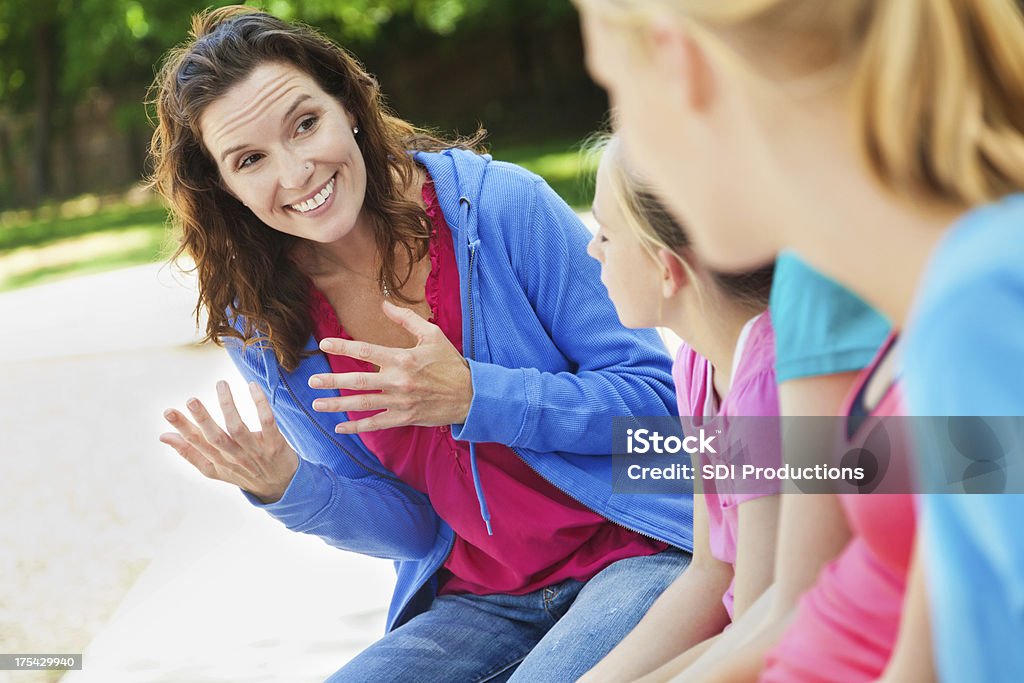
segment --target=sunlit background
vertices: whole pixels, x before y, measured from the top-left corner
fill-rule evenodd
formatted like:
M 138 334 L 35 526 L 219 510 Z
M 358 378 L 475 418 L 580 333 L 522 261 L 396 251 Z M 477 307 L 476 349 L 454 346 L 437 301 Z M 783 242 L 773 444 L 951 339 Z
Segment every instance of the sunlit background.
M 221 349 L 196 346 L 192 280 L 163 263 L 173 246 L 164 209 L 141 183 L 150 129 L 144 100 L 161 54 L 186 36 L 190 15 L 207 4 L 172 0 L 0 0 L 0 427 L 0 653 L 85 653 L 84 670 L 64 676 L 66 682 L 320 681 L 381 632 L 392 575 L 390 565 L 333 550 L 316 539 L 292 534 L 249 506 L 234 488 L 205 480 L 158 442 L 164 407 L 182 407 L 189 395 L 212 401 L 215 380 L 229 379 L 236 391 L 245 389 Z M 405 119 L 448 132 L 471 133 L 481 124 L 488 129 L 491 153 L 541 173 L 575 208 L 589 207 L 591 165 L 579 161 L 578 144 L 603 121 L 607 101 L 584 73 L 576 14 L 567 0 L 277 0 L 262 5 L 280 16 L 312 23 L 356 53 L 380 81 L 392 107 Z M 0 672 L 0 681 L 56 681 L 60 672 Z

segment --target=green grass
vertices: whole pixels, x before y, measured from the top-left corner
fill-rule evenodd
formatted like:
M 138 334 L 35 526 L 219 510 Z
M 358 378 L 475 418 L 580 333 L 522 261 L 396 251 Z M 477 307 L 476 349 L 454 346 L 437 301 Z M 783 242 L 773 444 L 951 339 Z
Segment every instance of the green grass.
M 73 275 L 83 275 L 163 260 L 169 253 L 165 247 L 166 234 L 162 223 L 125 230 L 103 231 L 94 233 L 83 240 L 65 240 L 55 243 L 53 249 L 39 249 L 25 248 L 0 256 L 0 291 L 4 291 L 52 281 Z
M 0 224 L 0 292 L 52 281 L 75 275 L 99 272 L 157 261 L 165 257 L 168 252 L 165 246 L 167 235 L 165 224 L 166 212 L 160 205 L 152 203 L 143 206 L 117 205 L 100 209 L 88 215 L 62 218 L 58 209 L 51 207 L 37 211 L 44 216 L 31 217 L 21 216 Z
M 33 212 L 9 213 L 0 218 L 0 292 L 69 277 L 158 261 L 167 258 L 171 250 L 168 240 L 165 210 L 156 202 L 135 206 L 125 203 L 102 207 L 94 197 L 87 197 L 64 204 L 42 207 Z M 593 166 L 581 161 L 577 142 L 570 140 L 557 140 L 538 144 L 494 144 L 491 151 L 495 158 L 521 165 L 539 174 L 574 208 L 585 209 L 591 204 Z
M 38 210 L 39 217 L 16 220 L 9 224 L 0 224 L 0 254 L 19 248 L 37 248 L 53 244 L 71 238 L 102 232 L 113 232 L 131 230 L 144 226 L 162 230 L 166 213 L 160 205 L 153 203 L 140 206 L 118 205 L 101 209 L 88 215 L 64 218 L 52 207 Z

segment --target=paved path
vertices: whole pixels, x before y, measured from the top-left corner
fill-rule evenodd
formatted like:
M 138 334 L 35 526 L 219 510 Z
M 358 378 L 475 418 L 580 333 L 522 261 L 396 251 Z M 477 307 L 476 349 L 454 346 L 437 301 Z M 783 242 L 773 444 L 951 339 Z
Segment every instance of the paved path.
M 318 682 L 380 634 L 394 573 L 390 564 L 331 549 L 317 539 L 293 534 L 250 506 L 234 488 L 202 478 L 156 438 L 165 429 L 160 413 L 193 395 L 212 401 L 214 382 L 223 377 L 244 393 L 239 376 L 221 349 L 196 347 L 191 314 L 194 296 L 187 278 L 177 283 L 167 267 L 143 266 L 46 285 L 0 295 L 0 379 L 0 639 L 0 652 L 85 652 L 85 668 L 61 679 L 71 683 L 255 681 Z M 55 681 L 51 673 L 0 674 L 0 681 Z

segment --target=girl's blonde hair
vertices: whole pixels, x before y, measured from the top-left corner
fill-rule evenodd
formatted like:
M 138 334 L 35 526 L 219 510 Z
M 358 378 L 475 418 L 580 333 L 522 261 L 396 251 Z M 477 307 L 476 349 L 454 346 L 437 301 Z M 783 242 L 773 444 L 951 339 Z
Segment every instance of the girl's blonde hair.
M 1024 16 L 1016 0 L 575 0 L 612 21 L 643 23 L 655 13 L 676 15 L 721 38 L 756 68 L 802 74 L 828 68 L 846 69 L 851 75 L 855 116 L 863 150 L 870 167 L 883 183 L 900 192 L 927 195 L 966 206 L 981 203 L 1024 188 Z
M 653 189 L 629 168 L 622 151 L 620 139 L 614 135 L 603 133 L 592 136 L 585 145 L 585 152 L 595 158 L 600 157 L 608 170 L 610 182 L 607 188 L 615 204 L 619 209 L 631 234 L 655 263 L 660 249 L 666 249 L 673 253 L 686 270 L 692 274 L 694 256 L 689 235 L 658 198 Z M 774 263 L 755 270 L 739 273 L 721 273 L 705 268 L 718 292 L 741 305 L 760 311 L 767 306 L 773 277 Z

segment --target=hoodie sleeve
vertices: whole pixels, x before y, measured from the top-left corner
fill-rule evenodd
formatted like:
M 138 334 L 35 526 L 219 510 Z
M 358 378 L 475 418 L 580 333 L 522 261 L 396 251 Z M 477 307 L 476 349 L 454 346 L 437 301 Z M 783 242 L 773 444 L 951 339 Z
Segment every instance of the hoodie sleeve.
M 269 382 L 268 360 L 264 351 L 253 347 L 243 350 L 240 343 L 225 342 L 229 355 L 247 381 L 256 381 L 269 398 L 280 429 L 299 456 L 299 466 L 283 497 L 277 502 L 265 505 L 248 493 L 242 492 L 254 506 L 262 508 L 291 530 L 315 535 L 334 547 L 390 560 L 421 560 L 430 550 L 439 532 L 439 519 L 425 496 L 397 479 L 370 472 L 349 453 L 343 444 L 320 432 L 296 404 L 292 396 L 277 382 Z
M 512 368 L 470 360 L 474 395 L 466 423 L 452 427 L 455 437 L 474 442 L 496 442 L 543 452 L 559 451 L 598 455 L 611 453 L 612 417 L 674 415 L 675 399 L 671 374 L 671 360 L 659 336 L 652 330 L 629 330 L 623 327 L 600 279 L 600 265 L 585 252 L 590 235 L 572 209 L 542 180 L 531 175 L 525 196 L 515 197 L 505 187 L 481 196 L 480 211 L 485 211 L 484 201 L 522 201 L 514 210 L 501 211 L 508 258 L 517 279 L 549 341 L 567 361 L 572 370 L 554 373 L 531 368 Z

